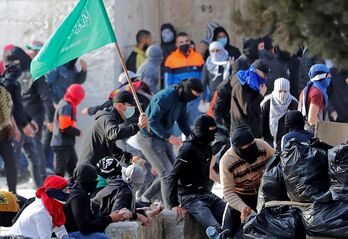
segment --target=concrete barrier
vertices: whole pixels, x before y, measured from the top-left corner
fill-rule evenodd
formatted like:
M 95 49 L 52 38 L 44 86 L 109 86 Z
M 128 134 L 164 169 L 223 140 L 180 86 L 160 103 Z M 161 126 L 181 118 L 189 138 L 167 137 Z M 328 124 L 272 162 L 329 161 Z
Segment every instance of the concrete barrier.
M 150 226 L 149 227 L 145 227 L 141 225 L 137 222 L 119 222 L 110 224 L 106 229 L 106 234 L 109 238 L 126 239 L 207 239 L 207 238 L 203 229 L 193 218 L 188 216 L 182 221 L 178 222 L 176 216 L 174 212 L 169 210 L 164 210 L 158 217 L 154 218 Z

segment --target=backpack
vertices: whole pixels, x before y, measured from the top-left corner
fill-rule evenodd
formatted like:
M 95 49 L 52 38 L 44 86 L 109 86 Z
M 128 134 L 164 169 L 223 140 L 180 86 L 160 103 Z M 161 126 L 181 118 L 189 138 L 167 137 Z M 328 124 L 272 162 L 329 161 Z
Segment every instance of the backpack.
M 6 138 L 11 127 L 11 118 L 13 106 L 13 103 L 11 95 L 7 89 L 3 84 L 4 80 L 3 76 L 0 80 L 0 139 L 2 139 Z

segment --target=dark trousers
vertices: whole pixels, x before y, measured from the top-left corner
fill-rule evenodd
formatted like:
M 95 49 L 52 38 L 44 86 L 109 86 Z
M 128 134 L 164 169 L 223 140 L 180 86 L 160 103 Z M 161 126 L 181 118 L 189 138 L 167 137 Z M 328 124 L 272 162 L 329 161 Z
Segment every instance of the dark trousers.
M 187 210 L 188 214 L 195 218 L 196 221 L 204 227 L 204 230 L 211 226 L 215 227 L 219 231 L 221 231 L 221 225 L 224 211 L 226 203 L 220 198 L 211 192 L 209 192 L 202 194 L 193 194 L 182 196 L 180 197 L 181 205 Z
M 226 206 L 224 214 L 224 219 L 222 227 L 223 230 L 228 229 L 230 229 L 230 236 L 234 236 L 240 227 L 241 223 L 240 217 L 241 213 L 237 210 L 234 209 L 227 204 L 226 205 Z M 247 196 L 249 195 L 239 195 L 243 202 L 256 212 L 257 200 L 257 195 Z
M 73 174 L 73 172 L 76 166 L 77 160 L 78 160 L 76 152 L 73 146 L 67 146 L 65 147 L 58 148 L 54 147 L 53 149 L 54 153 L 54 170 L 55 174 L 64 177 L 66 170 L 68 173 L 70 178 Z
M 42 144 L 44 152 L 44 156 L 46 160 L 46 166 L 51 169 L 53 169 L 54 168 L 53 163 L 53 154 L 52 149 L 50 145 L 52 137 L 52 132 L 50 132 L 45 126 L 43 129 L 43 135 Z
M 41 162 L 39 152 L 36 143 L 35 138 L 31 137 L 25 136 L 23 132 L 22 131 L 21 139 L 20 143 L 17 143 L 16 146 L 17 157 L 20 158 L 21 156 L 21 150 L 23 147 L 26 158 L 29 162 L 29 167 L 31 175 L 34 180 L 36 187 L 39 188 L 43 183 L 40 170 L 41 168 Z
M 7 182 L 8 186 L 8 190 L 14 193 L 16 193 L 17 175 L 16 163 L 16 159 L 15 148 L 13 142 L 10 140 L 0 140 L 0 154 L 2 157 L 4 161 Z

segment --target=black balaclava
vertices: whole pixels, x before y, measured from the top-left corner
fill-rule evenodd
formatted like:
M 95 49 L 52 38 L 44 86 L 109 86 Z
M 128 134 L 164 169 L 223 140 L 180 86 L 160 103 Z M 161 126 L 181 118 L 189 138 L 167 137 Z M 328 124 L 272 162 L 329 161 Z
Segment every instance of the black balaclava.
M 4 75 L 6 79 L 10 79 L 17 80 L 22 73 L 21 66 L 22 65 L 18 64 L 13 63 L 5 66 L 5 70 Z
M 193 134 L 198 141 L 204 144 L 209 144 L 214 141 L 216 133 L 217 133 L 217 126 L 215 121 L 214 118 L 208 115 L 199 115 L 194 122 L 193 130 Z
M 75 168 L 72 178 L 75 184 L 74 188 L 76 186 L 78 187 L 77 188 L 81 189 L 87 192 L 87 193 L 91 193 L 95 191 L 97 184 L 97 175 L 98 177 L 97 171 L 95 167 L 89 164 L 82 164 Z
M 16 60 L 17 60 L 20 62 L 21 68 L 23 71 L 29 70 L 31 61 L 31 58 L 27 55 L 25 51 L 19 47 L 13 47 L 12 49 L 5 52 L 4 53 L 3 58 L 6 64 L 9 64 Z
M 98 161 L 98 162 L 96 165 L 98 174 L 102 177 L 106 179 L 111 179 L 109 180 L 119 177 L 117 176 L 122 176 L 122 167 L 117 159 L 113 158 L 114 157 L 107 156 Z
M 292 130 L 304 130 L 305 121 L 304 120 L 303 116 L 301 112 L 297 110 L 290 110 L 292 111 L 288 111 L 285 118 L 285 125 L 287 129 Z
M 193 90 L 199 93 L 200 94 L 203 90 L 203 86 L 201 80 L 200 80 L 197 78 L 192 78 L 184 80 L 178 85 L 178 88 L 180 99 L 182 102 L 186 102 L 186 103 L 195 99 L 198 97 L 193 94 L 192 91 Z
M 63 203 L 65 203 L 68 199 L 70 194 L 69 193 L 65 193 L 63 190 L 63 189 L 52 188 L 48 188 L 47 190 L 46 188 L 46 194 L 50 197 L 55 199 Z
M 250 38 L 246 40 L 245 40 L 243 44 L 243 53 L 247 56 L 253 61 L 259 58 L 258 45 L 261 42 L 259 38 Z
M 239 126 L 235 129 L 231 138 L 231 144 L 234 150 L 239 157 L 244 160 L 251 164 L 252 163 L 254 163 L 257 159 L 259 155 L 259 151 L 255 142 L 246 148 L 245 149 L 241 149 L 242 146 L 252 143 L 255 139 L 252 133 L 247 125 L 244 124 Z

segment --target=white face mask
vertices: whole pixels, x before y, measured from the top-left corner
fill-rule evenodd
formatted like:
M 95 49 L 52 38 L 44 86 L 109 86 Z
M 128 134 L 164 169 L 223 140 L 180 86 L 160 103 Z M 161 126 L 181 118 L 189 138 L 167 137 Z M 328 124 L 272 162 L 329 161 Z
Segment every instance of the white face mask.
M 161 33 L 161 34 L 163 41 L 163 42 L 168 43 L 173 41 L 174 39 L 174 33 L 169 29 L 164 29 Z
M 127 119 L 131 117 L 132 117 L 135 112 L 135 107 L 133 106 L 127 106 L 126 110 L 124 112 L 125 119 L 126 117 Z

